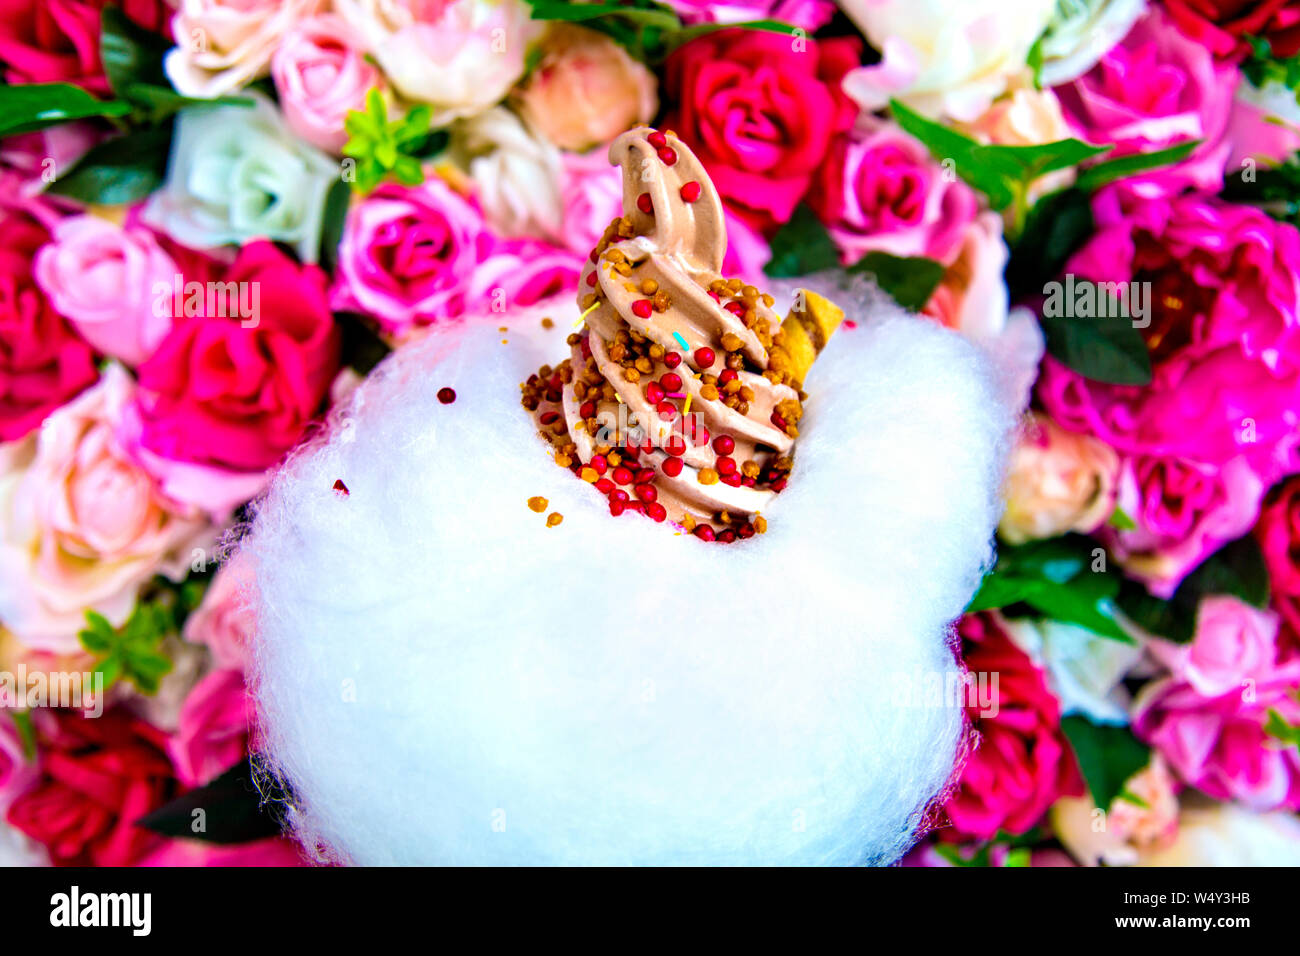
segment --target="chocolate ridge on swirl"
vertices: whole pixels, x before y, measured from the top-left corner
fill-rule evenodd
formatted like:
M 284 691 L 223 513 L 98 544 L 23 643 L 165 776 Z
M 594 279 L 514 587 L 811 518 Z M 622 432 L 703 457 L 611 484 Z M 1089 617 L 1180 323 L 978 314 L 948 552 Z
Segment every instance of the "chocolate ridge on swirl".
M 608 495 L 612 515 L 634 510 L 660 521 L 670 519 L 704 538 L 728 541 L 764 530 L 766 522 L 759 514 L 785 485 L 802 407 L 798 383 L 773 363 L 773 348 L 779 354 L 783 333 L 770 296 L 720 273 L 726 249 L 725 221 L 717 192 L 694 154 L 672 135 L 641 127 L 623 134 L 610 146 L 610 161 L 622 168 L 624 214 L 610 226 L 582 270 L 578 299 L 586 321 L 582 331 L 568 337 L 572 355 L 556 368 L 546 366 L 522 385 L 524 405 L 535 413 L 543 434 L 556 448 L 556 460 Z

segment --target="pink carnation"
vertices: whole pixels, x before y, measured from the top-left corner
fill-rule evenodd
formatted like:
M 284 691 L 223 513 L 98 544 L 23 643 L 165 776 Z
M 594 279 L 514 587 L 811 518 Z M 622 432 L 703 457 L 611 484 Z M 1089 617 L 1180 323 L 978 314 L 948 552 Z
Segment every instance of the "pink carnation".
M 1124 453 L 1160 457 L 1179 457 L 1219 467 L 1243 455 L 1266 485 L 1300 467 L 1296 396 L 1300 391 L 1300 281 L 1293 270 L 1300 257 L 1300 232 L 1254 208 L 1197 195 L 1147 200 L 1114 188 L 1098 195 L 1093 204 L 1098 231 L 1067 265 L 1067 272 L 1096 282 L 1151 282 L 1149 325 L 1142 329 L 1153 364 L 1153 381 L 1145 387 L 1111 385 L 1088 380 L 1051 359 L 1045 360 L 1039 383 L 1039 397 L 1055 419 L 1071 430 L 1090 432 Z
M 1135 704 L 1134 729 L 1138 736 L 1158 750 L 1182 779 L 1218 800 L 1238 800 L 1253 809 L 1300 808 L 1300 756 L 1294 747 L 1282 747 L 1263 730 L 1271 709 L 1293 724 L 1300 720 L 1300 660 L 1279 661 L 1276 642 L 1278 623 L 1276 615 L 1253 608 L 1232 597 L 1205 598 L 1200 607 L 1195 638 L 1185 647 L 1158 640 L 1150 642 L 1151 653 L 1170 670 L 1169 676 L 1146 685 Z
M 870 251 L 882 251 L 898 256 L 923 256 L 950 264 L 960 252 L 966 231 L 978 213 L 978 202 L 973 191 L 954 176 L 948 176 L 923 145 L 891 122 L 870 121 L 837 138 L 820 168 L 808 198 L 836 242 L 845 264 L 851 264 Z
M 1176 165 L 1141 174 L 1126 185 L 1149 195 L 1174 193 L 1187 186 L 1216 192 L 1221 186 L 1230 144 L 1225 140 L 1238 74 L 1233 65 L 1216 61 L 1208 49 L 1183 35 L 1158 9 L 1151 11 L 1083 77 L 1056 89 L 1066 118 L 1084 140 L 1099 144 L 1117 144 L 1107 158 L 1160 149 L 1191 140 L 1203 141 L 1187 159 Z
M 441 179 L 432 178 L 416 188 L 384 183 L 350 211 L 340 246 L 338 276 L 330 298 L 335 309 L 359 311 L 374 318 L 389 333 L 403 333 L 415 326 L 455 318 L 477 311 L 503 311 L 507 306 L 528 305 L 576 284 L 581 256 L 534 240 L 503 240 L 490 232 L 476 203 L 458 194 Z

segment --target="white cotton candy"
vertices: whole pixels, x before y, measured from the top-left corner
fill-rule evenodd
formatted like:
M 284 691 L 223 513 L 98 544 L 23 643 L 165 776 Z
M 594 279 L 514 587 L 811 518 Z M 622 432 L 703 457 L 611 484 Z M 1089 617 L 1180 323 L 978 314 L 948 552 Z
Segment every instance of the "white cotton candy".
M 794 476 L 768 513 L 769 533 L 730 545 L 708 544 L 637 516 L 610 517 L 603 496 L 553 463 L 519 400 L 519 383 L 541 364 L 565 357 L 570 306 L 556 306 L 557 329 L 541 334 L 536 313 L 519 317 L 504 335 L 495 315 L 458 340 L 444 335 L 407 347 L 367 380 L 326 441 L 304 450 L 279 474 L 244 546 L 258 561 L 260 633 L 256 689 L 270 768 L 294 791 L 291 824 L 329 858 L 359 864 L 843 864 L 892 862 L 910 845 L 926 806 L 950 780 L 963 732 L 960 708 L 898 689 L 955 673 L 949 627 L 977 586 L 999 512 L 999 469 L 1008 422 L 980 352 L 952 333 L 865 300 L 845 304 L 858 327 L 839 330 L 810 375 Z M 541 495 L 565 518 L 554 529 L 525 502 Z M 456 390 L 451 406 L 435 397 L 444 385 Z

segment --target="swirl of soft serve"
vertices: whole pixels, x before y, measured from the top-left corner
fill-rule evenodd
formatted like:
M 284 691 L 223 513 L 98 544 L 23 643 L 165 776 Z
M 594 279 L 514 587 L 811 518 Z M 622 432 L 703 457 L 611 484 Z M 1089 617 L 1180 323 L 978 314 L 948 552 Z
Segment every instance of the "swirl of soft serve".
M 533 412 L 559 463 L 608 495 L 611 515 L 640 512 L 657 521 L 669 520 L 707 540 L 732 541 L 766 529 L 761 513 L 787 482 L 804 394 L 783 348 L 785 333 L 770 296 L 720 272 L 726 247 L 723 208 L 711 181 L 692 151 L 670 134 L 641 127 L 623 134 L 610 146 L 610 161 L 623 169 L 623 215 L 612 222 L 585 264 L 578 290 L 585 326 L 568 338 L 572 355 L 557 367 L 544 366 L 522 386 L 524 406 Z

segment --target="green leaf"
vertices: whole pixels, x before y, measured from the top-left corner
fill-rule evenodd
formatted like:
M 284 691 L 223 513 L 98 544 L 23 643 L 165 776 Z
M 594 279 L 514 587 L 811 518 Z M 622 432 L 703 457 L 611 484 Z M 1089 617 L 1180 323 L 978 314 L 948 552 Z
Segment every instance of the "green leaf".
M 65 174 L 58 177 L 49 187 L 50 192 L 92 204 L 113 205 L 131 203 L 144 198 L 161 186 L 165 178 L 172 133 L 171 124 L 155 127 L 148 127 L 108 140 L 93 147 Z
M 122 100 L 100 101 L 78 87 L 63 83 L 48 84 L 0 85 L 0 137 L 33 131 L 73 120 L 97 117 L 123 117 L 131 111 L 131 104 Z
M 102 9 L 100 29 L 100 56 L 104 71 L 112 89 L 120 96 L 126 97 L 131 86 L 138 83 L 153 86 L 169 86 L 163 67 L 163 59 L 171 45 L 165 37 L 137 25 L 115 6 L 107 6 Z
M 1198 596 L 1221 594 L 1231 595 L 1249 604 L 1262 608 L 1268 605 L 1270 589 L 1269 573 L 1262 552 L 1256 539 L 1249 534 L 1224 545 L 1204 560 L 1180 585 L 1180 590 L 1185 587 Z
M 1012 246 L 1006 274 L 1007 283 L 1013 299 L 1041 294 L 1045 284 L 1059 276 L 1069 258 L 1095 232 L 1090 197 L 1079 189 L 1068 189 L 1055 192 L 1041 198 L 1029 209 L 1023 229 Z
M 1071 745 L 1086 783 L 1097 807 L 1108 810 L 1115 799 L 1124 791 L 1126 782 L 1150 763 L 1150 750 L 1136 739 L 1128 727 L 1097 725 L 1080 716 L 1072 715 L 1061 719 L 1061 728 Z
M 335 314 L 335 320 L 339 325 L 342 335 L 342 353 L 343 363 L 363 376 L 367 375 L 391 352 L 391 348 L 378 336 L 364 316 L 356 313 L 342 312 Z
M 427 104 L 413 107 L 403 116 L 393 121 L 388 121 L 386 106 L 378 89 L 372 88 L 366 95 L 366 112 L 350 111 L 345 118 L 345 128 L 350 137 L 342 151 L 344 155 L 356 160 L 356 174 L 351 183 L 352 189 L 365 194 L 390 175 L 403 185 L 414 186 L 424 181 L 424 172 L 420 157 L 442 150 L 447 140 L 445 132 L 428 130 L 432 114 Z
M 1086 192 L 1092 192 L 1107 184 L 1147 170 L 1175 164 L 1186 158 L 1201 144 L 1201 140 L 1193 140 L 1162 149 L 1116 158 L 1098 163 L 1081 172 L 1075 183 L 1075 187 Z
M 1264 729 L 1267 734 L 1282 742 L 1285 746 L 1295 746 L 1300 747 L 1300 725 L 1290 724 L 1280 712 L 1274 708 L 1269 708 L 1268 716 Z
M 351 191 L 349 184 L 341 180 L 337 180 L 331 186 L 326 198 L 322 222 L 321 237 L 318 260 L 322 268 L 332 276 L 335 272 L 337 264 L 337 255 L 350 205 Z
M 1043 90 L 1042 73 L 1044 62 L 1043 45 L 1044 37 L 1040 36 L 1031 47 L 1027 56 L 1027 65 L 1031 71 L 1034 88 L 1039 91 Z
M 840 266 L 839 255 L 831 236 L 810 207 L 802 203 L 794 210 L 790 219 L 774 235 L 770 247 L 773 255 L 763 270 L 771 278 L 794 278 Z
M 279 835 L 281 828 L 273 814 L 267 810 L 255 785 L 249 763 L 245 759 L 208 784 L 190 791 L 137 821 L 136 825 L 163 835 L 226 845 L 250 842 Z M 203 829 L 196 829 L 196 823 L 201 820 Z
M 892 296 L 902 307 L 915 311 L 921 309 L 926 303 L 943 277 L 945 270 L 941 263 L 925 257 L 900 257 L 879 251 L 872 251 L 848 269 L 853 273 L 868 273 L 873 275 L 878 285 Z
M 1122 508 L 1117 505 L 1107 521 L 1107 525 L 1116 529 L 1124 531 L 1137 529 L 1137 525 L 1134 521 Z
M 25 709 L 5 708 L 11 717 L 16 729 L 24 758 L 29 762 L 33 761 L 37 755 L 38 748 L 35 729 L 29 712 Z
M 1090 317 L 1052 316 L 1045 313 L 1039 318 L 1046 340 L 1047 351 L 1069 368 L 1094 381 L 1122 385 L 1146 385 L 1151 381 L 1152 367 L 1145 341 L 1130 319 L 1122 316 Z

